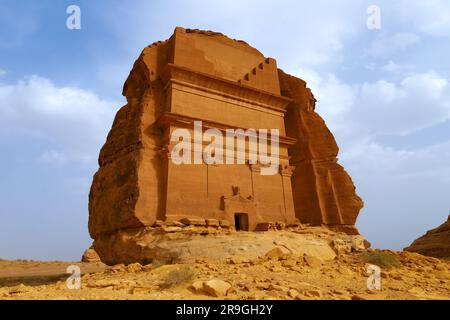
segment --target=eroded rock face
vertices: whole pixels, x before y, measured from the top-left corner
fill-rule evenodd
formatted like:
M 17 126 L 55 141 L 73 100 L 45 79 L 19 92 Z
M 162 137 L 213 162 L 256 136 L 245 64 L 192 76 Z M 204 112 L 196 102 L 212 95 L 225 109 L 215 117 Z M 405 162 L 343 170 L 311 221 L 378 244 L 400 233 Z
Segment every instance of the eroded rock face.
M 290 163 L 296 167 L 291 180 L 296 214 L 301 223 L 309 223 L 313 225 L 326 225 L 333 229 L 351 234 L 358 234 L 355 224 L 358 214 L 363 205 L 362 199 L 356 194 L 354 185 L 351 178 L 344 169 L 337 162 L 338 147 L 332 134 L 321 117 L 315 111 L 315 99 L 310 89 L 306 87 L 306 82 L 283 72 L 279 69 L 279 75 L 282 94 L 293 99 L 285 117 L 286 131 L 288 136 L 295 137 L 298 141 L 290 150 L 289 154 L 291 158 Z
M 315 99 L 305 82 L 278 69 L 274 59 L 265 57 L 257 50 L 242 41 L 234 40 L 215 32 L 184 29 L 177 27 L 170 39 L 147 46 L 134 64 L 122 91 L 128 102 L 118 112 L 99 157 L 99 169 L 94 177 L 89 197 L 89 230 L 94 242 L 94 247 L 104 262 L 117 263 L 151 259 L 151 253 L 142 258 L 142 237 L 147 227 L 170 223 L 175 230 L 186 224 L 231 230 L 239 229 L 248 231 L 278 229 L 304 224 L 323 226 L 352 235 L 359 234 L 354 224 L 363 203 L 356 193 L 351 178 L 337 162 L 338 148 L 333 136 L 315 110 Z M 178 128 L 186 128 L 192 132 L 194 121 L 202 121 L 204 129 L 216 128 L 223 132 L 227 129 L 278 129 L 280 134 L 279 173 L 274 175 L 262 176 L 260 164 L 210 165 L 175 165 L 171 159 L 171 152 L 178 141 L 171 141 L 171 134 Z M 121 243 L 128 244 L 121 249 Z
M 404 249 L 406 251 L 416 252 L 425 255 L 440 258 L 450 259 L 450 214 L 448 220 L 437 228 L 430 230 L 424 235 L 417 239 L 409 246 Z

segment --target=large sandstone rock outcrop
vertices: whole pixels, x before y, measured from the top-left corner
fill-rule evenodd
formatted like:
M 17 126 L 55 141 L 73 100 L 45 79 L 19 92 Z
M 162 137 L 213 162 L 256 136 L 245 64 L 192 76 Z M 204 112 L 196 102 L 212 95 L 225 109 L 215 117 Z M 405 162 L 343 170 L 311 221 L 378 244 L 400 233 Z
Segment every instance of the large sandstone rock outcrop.
M 430 230 L 424 235 L 417 239 L 409 246 L 403 250 L 414 252 L 433 257 L 440 258 L 450 259 L 450 214 L 448 220 L 438 227 L 434 229 Z
M 266 229 L 268 225 L 294 226 L 300 223 L 327 227 L 333 230 L 358 235 L 355 222 L 363 203 L 356 193 L 351 178 L 337 162 L 338 146 L 322 118 L 315 111 L 315 99 L 305 82 L 278 69 L 274 59 L 266 57 L 243 41 L 234 40 L 216 32 L 185 29 L 177 27 L 170 39 L 147 46 L 136 61 L 123 88 L 123 93 L 128 103 L 118 111 L 99 157 L 99 169 L 94 177 L 89 197 L 89 230 L 94 242 L 95 251 L 109 264 L 123 262 L 119 252 L 147 252 L 146 245 L 156 239 L 146 233 L 151 227 L 165 223 L 177 229 L 182 221 L 194 221 L 197 226 L 213 227 L 218 230 L 232 228 L 251 231 Z M 212 165 L 174 165 L 170 156 L 175 143 L 169 139 L 176 128 L 186 128 L 192 132 L 194 120 L 202 120 L 205 129 L 216 128 L 223 132 L 228 128 L 278 129 L 280 133 L 280 164 L 278 175 L 262 176 L 260 164 Z

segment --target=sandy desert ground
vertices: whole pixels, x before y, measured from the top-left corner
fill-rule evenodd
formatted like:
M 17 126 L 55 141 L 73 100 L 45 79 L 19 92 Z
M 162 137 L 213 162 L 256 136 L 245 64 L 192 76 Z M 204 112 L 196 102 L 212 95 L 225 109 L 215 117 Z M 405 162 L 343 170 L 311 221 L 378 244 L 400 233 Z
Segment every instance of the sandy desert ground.
M 42 262 L 20 260 L 12 261 L 0 260 L 0 299 L 296 299 L 300 300 L 317 299 L 359 300 L 364 299 L 450 299 L 450 262 L 407 252 L 375 251 L 357 252 L 339 255 L 333 260 L 323 260 L 307 255 L 284 254 L 281 250 L 273 249 L 264 255 L 253 259 L 237 256 L 229 258 L 225 261 L 200 259 L 193 263 L 166 264 L 159 262 L 143 266 L 139 264 L 107 266 L 101 263 Z M 387 265 L 381 269 L 381 290 L 369 290 L 367 286 L 367 267 L 373 258 L 376 263 Z M 66 272 L 67 267 L 73 264 L 79 266 L 82 273 L 80 289 L 68 289 L 66 280 L 69 276 Z

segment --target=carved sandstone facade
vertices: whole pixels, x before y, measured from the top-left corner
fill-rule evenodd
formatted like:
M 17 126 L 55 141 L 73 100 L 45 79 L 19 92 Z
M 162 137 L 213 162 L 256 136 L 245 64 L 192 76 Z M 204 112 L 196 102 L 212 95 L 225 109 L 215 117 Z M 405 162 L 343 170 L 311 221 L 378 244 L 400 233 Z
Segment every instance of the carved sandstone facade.
M 230 225 L 242 230 L 256 230 L 270 223 L 324 225 L 356 235 L 355 221 L 363 203 L 356 193 L 351 178 L 337 162 L 338 147 L 331 133 L 320 116 L 314 111 L 315 99 L 303 80 L 291 76 L 278 69 L 274 59 L 264 57 L 261 53 L 244 42 L 233 40 L 219 33 L 177 28 L 169 40 L 155 43 L 145 48 L 135 63 L 124 86 L 123 93 L 128 103 L 119 110 L 99 157 L 100 168 L 94 177 L 89 200 L 89 228 L 91 236 L 97 241 L 125 229 L 138 229 L 154 225 L 158 221 L 178 221 L 188 218 L 191 222 Z M 228 128 L 278 129 L 280 134 L 280 161 L 279 174 L 261 176 L 259 164 L 208 165 L 204 164 L 189 164 L 175 165 L 169 157 L 175 142 L 170 141 L 171 134 L 177 127 L 192 130 L 195 120 L 201 120 L 204 129 L 215 128 L 223 131 Z

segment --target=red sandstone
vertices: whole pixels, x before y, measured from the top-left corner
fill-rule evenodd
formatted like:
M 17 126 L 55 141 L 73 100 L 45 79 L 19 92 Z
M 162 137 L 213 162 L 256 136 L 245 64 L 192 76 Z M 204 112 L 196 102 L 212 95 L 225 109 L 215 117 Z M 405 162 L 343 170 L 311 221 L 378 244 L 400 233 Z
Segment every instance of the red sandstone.
M 128 102 L 118 112 L 99 157 L 100 167 L 93 180 L 89 202 L 89 230 L 100 257 L 105 248 L 102 244 L 125 230 L 139 230 L 161 222 L 176 223 L 186 218 L 206 226 L 206 220 L 215 221 L 214 225 L 230 225 L 239 229 L 253 231 L 272 225 L 295 225 L 299 223 L 324 226 L 351 234 L 359 234 L 354 224 L 363 203 L 356 193 L 351 178 L 337 162 L 338 147 L 332 134 L 321 117 L 315 111 L 315 99 L 305 81 L 287 74 L 278 68 L 275 59 L 266 57 L 243 41 L 233 40 L 219 33 L 177 27 L 170 39 L 147 46 L 134 64 L 122 91 Z M 257 128 L 278 129 L 280 133 L 280 163 L 279 174 L 268 176 L 259 175 L 260 165 L 245 164 L 235 165 L 174 165 L 170 159 L 170 153 L 175 143 L 170 141 L 170 134 L 177 128 L 192 129 L 194 120 L 201 120 L 205 128 Z

